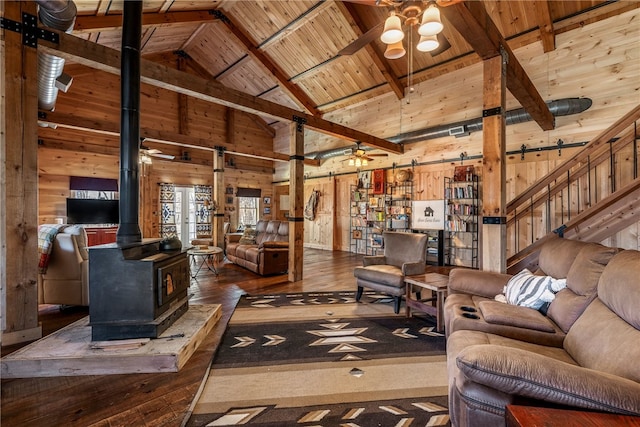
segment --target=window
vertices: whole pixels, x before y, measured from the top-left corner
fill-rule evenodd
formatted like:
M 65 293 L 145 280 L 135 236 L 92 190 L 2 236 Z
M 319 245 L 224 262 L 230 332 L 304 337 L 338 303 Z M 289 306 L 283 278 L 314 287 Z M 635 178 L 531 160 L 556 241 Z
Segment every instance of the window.
M 256 226 L 258 221 L 258 217 L 259 197 L 238 197 L 238 221 L 241 226 L 246 226 L 248 225 L 254 227 Z

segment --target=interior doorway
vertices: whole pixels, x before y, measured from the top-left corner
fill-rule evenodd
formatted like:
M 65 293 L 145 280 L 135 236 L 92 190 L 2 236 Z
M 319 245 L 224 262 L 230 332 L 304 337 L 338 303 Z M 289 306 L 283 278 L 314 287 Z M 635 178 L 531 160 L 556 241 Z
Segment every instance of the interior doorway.
M 191 241 L 196 238 L 196 213 L 195 192 L 193 187 L 185 187 L 175 186 L 175 214 L 176 234 L 181 241 L 183 246 L 189 246 Z

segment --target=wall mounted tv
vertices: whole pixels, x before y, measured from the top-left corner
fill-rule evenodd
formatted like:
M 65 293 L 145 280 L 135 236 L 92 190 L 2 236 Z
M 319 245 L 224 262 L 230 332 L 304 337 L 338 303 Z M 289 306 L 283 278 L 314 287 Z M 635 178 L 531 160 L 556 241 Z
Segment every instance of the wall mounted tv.
M 67 224 L 119 224 L 119 200 L 93 199 L 83 199 L 67 198 Z

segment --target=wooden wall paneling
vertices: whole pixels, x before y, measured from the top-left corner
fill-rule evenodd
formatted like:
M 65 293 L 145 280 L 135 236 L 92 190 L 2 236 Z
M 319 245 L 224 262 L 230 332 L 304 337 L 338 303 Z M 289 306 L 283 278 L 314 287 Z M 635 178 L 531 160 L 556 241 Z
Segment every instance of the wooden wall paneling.
M 52 224 L 56 222 L 56 218 L 63 218 L 66 223 L 66 198 L 70 197 L 69 180 L 69 176 L 53 175 L 46 175 L 40 174 L 38 182 L 38 224 Z
M 2 334 L 0 340 L 5 345 L 42 338 L 42 329 L 38 322 L 37 266 L 38 262 L 37 239 L 37 196 L 38 175 L 37 162 L 37 49 L 22 44 L 22 34 L 7 30 L 2 30 L 3 53 L 1 67 L 2 87 L 0 91 L 2 102 L 2 128 L 0 132 L 0 179 L 2 186 L 0 205 L 0 218 L 3 223 L 0 227 L 0 271 L 0 309 Z M 35 2 L 7 1 L 2 4 L 4 18 L 21 23 L 24 12 L 37 19 Z
M 224 162 L 225 164 L 224 150 L 217 150 L 216 152 L 212 153 L 214 166 L 212 172 L 213 178 L 212 199 L 218 203 L 219 208 L 215 211 L 211 211 L 211 217 L 214 246 L 224 248 L 224 219 L 225 215 L 224 210 L 225 177 Z

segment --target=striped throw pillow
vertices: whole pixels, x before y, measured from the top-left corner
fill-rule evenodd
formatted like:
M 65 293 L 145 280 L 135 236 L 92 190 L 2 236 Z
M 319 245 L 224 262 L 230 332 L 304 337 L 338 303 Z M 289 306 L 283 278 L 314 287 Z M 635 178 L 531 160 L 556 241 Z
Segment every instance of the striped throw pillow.
M 508 282 L 504 290 L 507 302 L 510 304 L 528 307 L 538 310 L 546 303 L 552 301 L 555 296 L 553 289 L 558 287 L 560 282 L 564 281 L 564 279 L 558 280 L 548 276 L 538 276 L 531 273 L 527 268 L 512 277 Z

